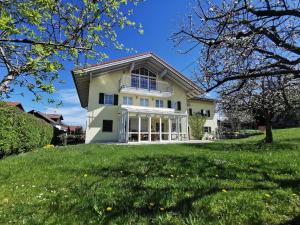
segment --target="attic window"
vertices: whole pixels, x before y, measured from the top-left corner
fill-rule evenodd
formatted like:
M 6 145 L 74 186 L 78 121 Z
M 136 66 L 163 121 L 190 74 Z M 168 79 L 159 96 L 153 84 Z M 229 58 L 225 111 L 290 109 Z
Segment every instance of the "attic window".
M 143 67 L 142 67 L 140 68 L 139 68 L 132 70 L 131 81 L 131 87 L 139 88 L 144 89 L 152 90 L 156 90 L 156 74 L 155 74 L 149 70 Z
M 139 68 L 132 70 L 132 74 L 139 75 L 147 76 L 148 78 L 148 76 L 151 77 L 156 77 L 156 74 L 147 69 L 143 67 L 142 67 L 140 68 Z

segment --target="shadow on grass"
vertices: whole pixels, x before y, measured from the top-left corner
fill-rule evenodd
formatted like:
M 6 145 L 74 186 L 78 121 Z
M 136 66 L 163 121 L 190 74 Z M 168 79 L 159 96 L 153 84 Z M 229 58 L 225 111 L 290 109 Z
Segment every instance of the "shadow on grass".
M 196 148 L 209 150 L 214 151 L 245 151 L 258 152 L 271 151 L 290 150 L 299 149 L 300 138 L 290 138 L 284 141 L 278 142 L 275 139 L 274 143 L 270 144 L 266 144 L 263 140 L 255 140 L 251 141 L 243 142 L 243 139 L 240 143 L 235 141 L 231 142 L 225 141 L 217 141 L 212 143 L 196 144 L 182 144 L 185 146 L 191 146 Z
M 210 159 L 204 156 L 199 156 L 195 157 L 163 155 L 159 157 L 139 157 L 129 158 L 123 161 L 117 166 L 113 166 L 108 168 L 96 167 L 89 169 L 74 169 L 62 171 L 68 174 L 86 174 L 94 178 L 90 181 L 88 180 L 78 184 L 72 184 L 68 187 L 70 194 L 80 201 L 80 205 L 78 202 L 63 205 L 58 202 L 57 205 L 52 206 L 50 211 L 53 213 L 78 213 L 82 214 L 82 219 L 84 223 L 88 223 L 89 218 L 94 218 L 103 224 L 108 224 L 113 221 L 123 218 L 127 218 L 131 215 L 144 216 L 152 223 L 154 218 L 163 212 L 167 212 L 187 218 L 192 209 L 193 203 L 209 196 L 222 192 L 222 189 L 241 191 L 271 190 L 280 188 L 284 189 L 289 188 L 299 191 L 300 179 L 277 179 L 278 175 L 284 176 L 288 171 L 284 169 L 280 170 L 276 164 L 264 165 L 253 164 L 250 162 L 241 162 L 241 164 L 231 164 L 225 161 Z M 111 207 L 114 209 L 110 212 L 105 212 L 106 207 Z

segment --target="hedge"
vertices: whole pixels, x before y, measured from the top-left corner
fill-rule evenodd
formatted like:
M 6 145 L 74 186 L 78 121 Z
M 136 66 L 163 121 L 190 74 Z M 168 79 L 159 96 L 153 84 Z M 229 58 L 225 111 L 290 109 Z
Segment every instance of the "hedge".
M 48 144 L 50 144 L 53 137 L 53 127 L 49 124 L 42 120 L 30 114 L 23 112 L 19 108 L 11 106 L 7 106 L 5 102 L 0 102 L 0 158 L 6 155 L 16 154 L 30 151 L 36 148 L 42 147 Z

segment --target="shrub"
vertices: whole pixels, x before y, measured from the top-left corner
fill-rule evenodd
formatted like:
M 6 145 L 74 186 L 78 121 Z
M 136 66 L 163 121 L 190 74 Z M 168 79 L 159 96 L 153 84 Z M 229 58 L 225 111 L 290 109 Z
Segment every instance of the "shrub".
M 191 129 L 191 132 L 192 136 L 199 140 L 201 140 L 203 138 L 204 132 L 204 125 L 206 121 L 206 118 L 203 116 L 197 114 L 189 116 L 189 125 Z
M 30 114 L 24 113 L 19 109 L 15 107 L 8 106 L 4 103 L 0 101 L 0 158 L 6 155 L 16 154 L 24 152 L 30 151 L 36 148 L 46 146 L 44 145 L 50 144 L 53 137 L 53 127 L 49 124 L 42 120 Z

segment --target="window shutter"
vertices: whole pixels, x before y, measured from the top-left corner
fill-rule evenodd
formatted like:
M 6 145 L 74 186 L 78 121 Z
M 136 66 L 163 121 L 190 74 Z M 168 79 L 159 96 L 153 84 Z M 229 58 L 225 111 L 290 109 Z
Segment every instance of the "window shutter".
M 118 95 L 116 93 L 114 96 L 114 105 L 118 105 Z
M 181 102 L 179 100 L 177 103 L 177 110 L 180 111 L 181 111 Z
M 99 93 L 99 104 L 104 104 L 104 93 Z
M 171 104 L 171 100 L 168 100 L 168 108 L 172 108 Z
M 207 110 L 207 116 L 210 117 L 210 110 Z
M 203 109 L 201 109 L 201 116 L 204 116 Z
M 192 108 L 189 108 L 189 115 L 192 116 Z

